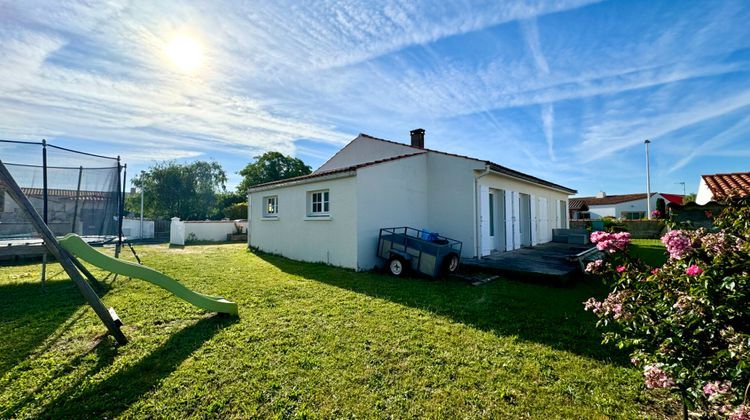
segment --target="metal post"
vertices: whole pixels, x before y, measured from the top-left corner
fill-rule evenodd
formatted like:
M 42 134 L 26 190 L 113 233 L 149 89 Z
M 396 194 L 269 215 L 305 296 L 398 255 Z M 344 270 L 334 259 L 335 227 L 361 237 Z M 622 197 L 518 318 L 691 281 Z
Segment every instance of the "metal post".
M 47 161 L 47 144 L 46 139 L 42 139 L 42 144 L 43 182 L 43 221 L 46 225 L 48 222 L 48 184 Z M 42 288 L 45 289 L 46 275 L 47 254 L 46 250 L 42 256 L 42 265 L 41 280 Z
M 649 145 L 651 141 L 647 139 L 644 141 L 646 153 L 646 185 L 647 193 L 646 191 L 647 211 L 647 217 L 649 220 L 652 219 L 651 210 L 651 204 L 650 200 L 651 196 L 650 181 L 650 174 L 649 151 Z
M 117 174 L 116 195 L 117 199 L 118 229 L 118 240 L 115 246 L 115 258 L 118 258 L 119 256 L 121 241 L 121 232 L 119 228 L 119 219 L 121 219 L 120 211 L 122 207 L 121 202 L 122 197 L 120 193 L 122 184 L 121 179 L 122 168 L 120 156 L 117 156 Z
M 143 240 L 144 234 L 144 228 L 143 230 L 144 222 L 144 191 L 143 187 L 141 187 L 140 196 L 140 239 Z
M 123 179 L 122 184 L 120 205 L 119 214 L 118 234 L 119 236 L 120 247 L 122 247 L 123 239 L 123 233 L 122 229 L 124 216 L 124 206 L 126 189 L 127 171 L 127 163 L 123 167 Z
M 81 189 L 82 175 L 83 168 L 81 165 L 79 168 L 79 173 L 76 194 L 73 217 L 71 229 L 71 233 L 76 233 L 76 225 L 77 213 L 79 205 L 80 193 Z

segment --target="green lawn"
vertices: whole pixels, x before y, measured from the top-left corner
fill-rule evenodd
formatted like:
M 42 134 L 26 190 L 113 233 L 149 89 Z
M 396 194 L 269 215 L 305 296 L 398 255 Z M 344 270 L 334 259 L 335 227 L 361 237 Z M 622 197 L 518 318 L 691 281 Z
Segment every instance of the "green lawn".
M 633 239 L 631 245 L 631 249 L 634 254 L 639 257 L 648 264 L 653 267 L 659 267 L 665 263 L 668 256 L 665 248 L 659 239 Z
M 38 281 L 39 265 L 0 267 L 0 417 L 305 417 L 516 417 L 537 418 L 674 417 L 675 402 L 643 389 L 640 371 L 630 366 L 624 353 L 601 345 L 594 317 L 582 310 L 582 300 L 607 293 L 601 285 L 591 282 L 563 288 L 500 279 L 478 287 L 457 282 L 394 278 L 296 262 L 246 251 L 241 244 L 170 249 L 165 246 L 138 246 L 144 263 L 175 277 L 197 291 L 225 296 L 240 303 L 240 319 L 210 315 L 144 282 L 126 278 L 108 279 L 100 292 L 106 305 L 116 307 L 131 343 L 118 349 L 65 274 L 57 274 L 43 292 Z M 48 273 L 60 273 L 60 267 L 53 264 Z M 101 279 L 105 273 L 93 271 Z

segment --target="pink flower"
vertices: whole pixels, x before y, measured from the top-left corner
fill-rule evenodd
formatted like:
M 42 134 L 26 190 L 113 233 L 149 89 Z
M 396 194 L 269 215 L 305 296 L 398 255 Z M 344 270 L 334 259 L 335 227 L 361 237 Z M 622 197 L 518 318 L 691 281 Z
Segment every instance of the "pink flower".
M 626 271 L 626 267 L 622 265 L 616 267 L 616 271 L 619 273 L 622 273 Z
M 686 269 L 685 273 L 689 276 L 695 276 L 699 275 L 704 272 L 703 271 L 700 267 L 694 264 L 693 264 Z
M 712 381 L 706 383 L 703 387 L 703 391 L 705 395 L 710 396 L 716 394 L 725 394 L 731 390 L 731 381 Z
M 624 306 L 625 301 L 629 295 L 629 291 L 617 291 L 609 294 L 604 300 L 600 302 L 593 298 L 588 299 L 587 301 L 583 302 L 585 310 L 591 311 L 599 317 L 610 316 L 616 320 L 627 316 Z
M 661 212 L 658 210 L 654 210 L 651 212 L 651 216 L 654 218 L 660 218 L 661 216 Z
M 750 406 L 743 404 L 736 408 L 729 417 L 730 420 L 750 420 Z
M 685 232 L 678 230 L 671 230 L 661 238 L 661 242 L 666 246 L 671 258 L 674 259 L 682 259 L 686 254 L 692 250 L 692 242 Z
M 651 270 L 651 274 L 654 275 L 658 274 L 660 271 L 660 269 L 659 268 L 655 268 Z
M 650 389 L 661 388 L 670 388 L 675 384 L 673 380 L 666 372 L 661 369 L 662 364 L 651 364 L 644 367 L 645 386 Z
M 611 233 L 598 231 L 600 232 L 593 232 L 590 237 L 591 242 L 596 244 L 598 250 L 613 253 L 617 251 L 626 249 L 630 242 L 630 234 L 626 232 Z
M 589 262 L 586 267 L 585 272 L 591 274 L 599 274 L 603 271 L 604 265 L 604 261 L 601 259 L 591 262 Z

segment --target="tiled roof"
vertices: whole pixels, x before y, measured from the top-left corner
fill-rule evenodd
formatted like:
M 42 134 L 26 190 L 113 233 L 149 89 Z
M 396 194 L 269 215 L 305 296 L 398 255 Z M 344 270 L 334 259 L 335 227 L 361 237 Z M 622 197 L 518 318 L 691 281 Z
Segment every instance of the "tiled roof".
M 637 193 L 635 194 L 613 195 L 608 195 L 602 198 L 594 197 L 574 197 L 569 200 L 569 208 L 573 210 L 572 203 L 575 202 L 582 202 L 589 206 L 596 205 L 606 205 L 617 204 L 637 200 L 644 199 L 647 193 Z M 653 196 L 657 194 L 662 195 L 667 201 L 682 204 L 682 196 L 674 194 L 657 193 L 655 192 L 650 194 Z
M 52 197 L 74 199 L 78 196 L 79 200 L 96 201 L 110 200 L 114 194 L 113 192 L 97 191 L 80 191 L 65 189 L 48 189 L 48 197 Z M 21 187 L 22 192 L 28 197 L 43 197 L 43 188 L 33 188 Z
M 723 199 L 732 196 L 738 196 L 742 197 L 750 195 L 750 172 L 744 172 L 742 173 L 733 173 L 706 175 L 702 175 L 703 180 L 711 191 L 714 199 Z
M 573 189 L 535 177 L 503 166 L 487 160 L 478 159 L 468 156 L 450 153 L 432 149 L 414 147 L 409 144 L 401 143 L 372 136 L 364 133 L 360 133 L 360 136 L 366 137 L 370 139 L 386 142 L 403 146 L 409 147 L 415 150 L 426 151 L 456 157 L 482 162 L 490 166 L 491 170 L 498 172 L 517 178 L 554 188 L 563 190 L 571 194 L 575 194 L 577 191 Z
M 583 211 L 588 210 L 588 206 L 584 200 L 580 199 L 571 198 L 569 201 L 569 208 L 570 210 L 574 210 Z
M 406 154 L 384 159 L 359 164 L 346 167 L 333 169 L 328 171 L 316 172 L 307 175 L 289 178 L 251 186 L 249 190 L 271 186 L 287 184 L 330 175 L 354 171 L 361 168 L 414 156 L 425 153 L 423 152 L 418 152 L 416 153 Z

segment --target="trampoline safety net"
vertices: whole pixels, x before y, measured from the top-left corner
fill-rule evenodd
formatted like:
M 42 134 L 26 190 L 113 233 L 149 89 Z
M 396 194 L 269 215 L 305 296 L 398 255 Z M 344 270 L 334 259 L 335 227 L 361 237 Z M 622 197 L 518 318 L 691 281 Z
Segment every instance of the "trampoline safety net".
M 28 142 L 0 140 L 0 158 L 31 203 L 57 237 L 73 232 L 85 238 L 89 242 L 110 242 L 116 239 L 119 233 L 119 217 L 121 210 L 123 171 L 118 158 L 102 156 L 67 149 L 44 142 Z M 5 185 L 0 185 L 0 245 L 10 246 L 38 239 L 38 235 L 17 203 L 9 196 Z

